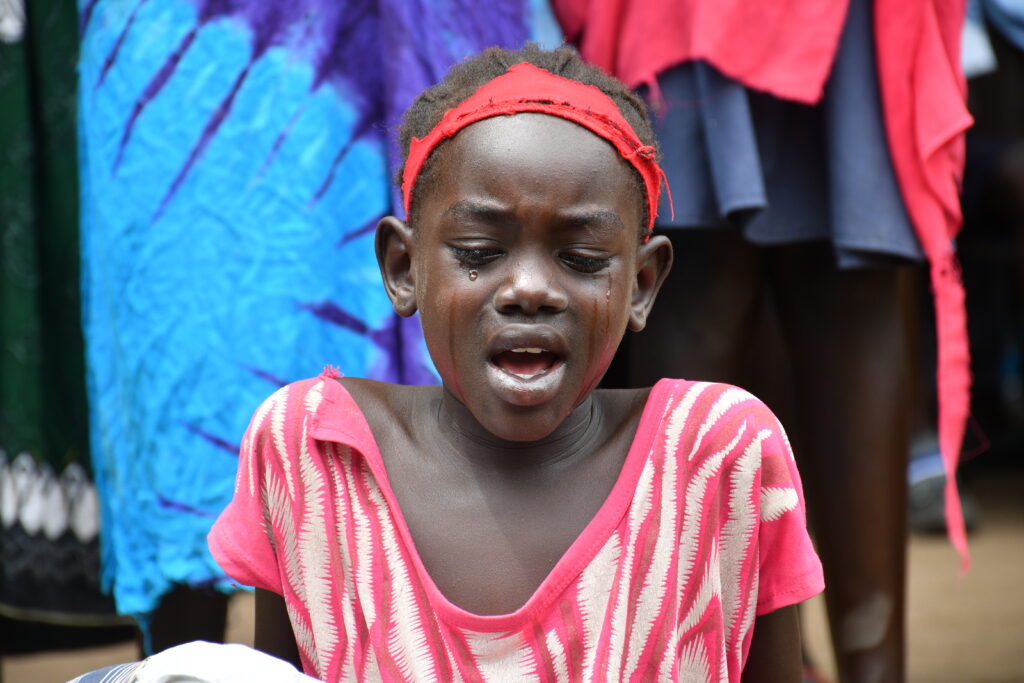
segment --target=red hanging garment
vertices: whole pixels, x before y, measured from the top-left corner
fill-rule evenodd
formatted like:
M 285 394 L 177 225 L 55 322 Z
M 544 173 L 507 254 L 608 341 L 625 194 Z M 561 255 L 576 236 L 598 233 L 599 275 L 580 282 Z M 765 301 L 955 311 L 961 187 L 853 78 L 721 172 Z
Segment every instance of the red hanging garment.
M 875 42 L 884 121 L 895 173 L 907 211 L 929 263 L 936 315 L 939 443 L 947 474 L 945 498 L 948 534 L 966 569 L 969 563 L 964 525 L 954 476 L 969 410 L 970 394 L 970 365 L 963 289 L 953 241 L 961 226 L 959 194 L 964 158 L 964 132 L 972 121 L 966 109 L 966 87 L 959 64 L 960 36 L 966 0 L 874 0 Z M 657 75 L 688 60 L 703 59 L 744 86 L 786 99 L 809 104 L 819 102 L 835 56 L 850 0 L 643 0 L 552 0 L 567 39 L 577 45 L 583 57 L 634 87 L 648 85 L 657 100 Z

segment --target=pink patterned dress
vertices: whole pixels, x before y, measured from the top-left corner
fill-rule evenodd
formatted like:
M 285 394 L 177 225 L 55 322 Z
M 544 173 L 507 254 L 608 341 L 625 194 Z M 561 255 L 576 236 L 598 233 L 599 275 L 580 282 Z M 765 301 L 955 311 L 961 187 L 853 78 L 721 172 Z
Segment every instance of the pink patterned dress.
M 379 450 L 362 412 L 340 383 L 327 374 L 283 387 L 259 407 L 243 440 L 234 498 L 213 527 L 208 540 L 215 559 L 238 582 L 283 594 L 306 672 L 327 681 L 739 681 L 756 616 L 808 599 L 823 589 L 822 570 L 807 533 L 800 481 L 786 437 L 774 415 L 750 393 L 727 385 L 662 379 L 652 390 L 619 477 L 605 503 L 524 606 L 511 614 L 478 616 L 456 607 L 440 593 L 420 560 L 388 480 Z

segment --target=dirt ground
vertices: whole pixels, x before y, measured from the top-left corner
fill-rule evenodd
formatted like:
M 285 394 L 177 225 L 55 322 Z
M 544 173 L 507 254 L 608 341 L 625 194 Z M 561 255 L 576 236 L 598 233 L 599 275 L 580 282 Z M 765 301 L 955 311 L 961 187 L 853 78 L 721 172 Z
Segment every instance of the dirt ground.
M 975 482 L 973 490 L 983 513 L 981 530 L 971 536 L 972 568 L 966 578 L 959 575 L 958 562 L 947 542 L 941 537 L 913 537 L 911 542 L 909 596 L 909 679 L 911 683 L 1024 683 L 1024 473 L 1019 470 L 1007 473 L 997 472 Z M 134 642 L 95 648 L 8 657 L 2 662 L 3 683 L 59 683 L 84 672 L 137 658 Z M 816 598 L 804 609 L 805 639 L 812 655 L 830 672 L 831 666 L 823 600 Z M 233 598 L 229 616 L 228 641 L 252 644 L 252 596 L 240 595 Z

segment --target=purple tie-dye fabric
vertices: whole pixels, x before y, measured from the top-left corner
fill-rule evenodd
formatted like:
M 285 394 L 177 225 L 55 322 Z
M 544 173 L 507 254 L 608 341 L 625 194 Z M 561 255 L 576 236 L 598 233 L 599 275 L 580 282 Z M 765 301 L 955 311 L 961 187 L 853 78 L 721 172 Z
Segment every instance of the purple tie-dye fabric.
M 97 480 L 102 495 L 104 575 L 123 613 L 149 612 L 173 582 L 228 585 L 204 544 L 210 524 L 230 498 L 239 438 L 254 407 L 273 389 L 333 362 L 345 373 L 404 383 L 436 382 L 416 321 L 395 317 L 380 286 L 372 246 L 372 229 L 381 216 L 400 210 L 391 182 L 398 156 L 392 139 L 401 116 L 416 94 L 441 78 L 451 64 L 490 45 L 517 46 L 530 38 L 550 44 L 558 35 L 545 0 L 204 0 L 80 0 L 81 43 L 79 105 L 82 194 L 83 320 L 87 343 L 92 442 Z

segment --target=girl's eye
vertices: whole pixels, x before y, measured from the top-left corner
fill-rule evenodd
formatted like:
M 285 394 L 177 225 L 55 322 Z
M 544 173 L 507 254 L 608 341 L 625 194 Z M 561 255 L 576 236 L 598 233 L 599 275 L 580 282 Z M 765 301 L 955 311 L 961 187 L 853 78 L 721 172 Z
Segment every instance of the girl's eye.
M 597 258 L 570 252 L 561 254 L 560 258 L 572 268 L 583 273 L 596 273 L 610 266 L 611 258 Z
M 449 247 L 459 263 L 465 266 L 482 266 L 492 261 L 501 255 L 501 251 L 493 248 L 465 248 L 449 245 Z

